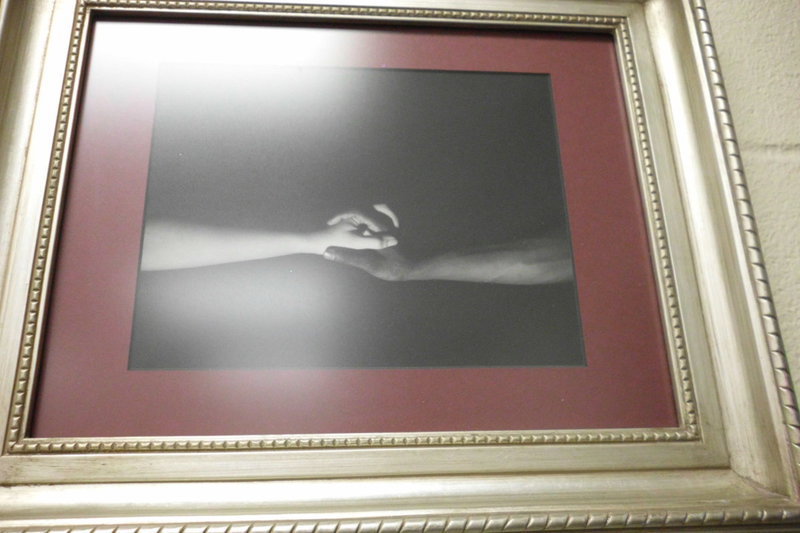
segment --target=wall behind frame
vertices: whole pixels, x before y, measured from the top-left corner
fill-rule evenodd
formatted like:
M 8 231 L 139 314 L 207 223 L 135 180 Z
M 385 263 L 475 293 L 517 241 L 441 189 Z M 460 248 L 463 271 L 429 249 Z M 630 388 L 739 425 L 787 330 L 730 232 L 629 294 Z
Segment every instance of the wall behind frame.
M 800 109 L 798 91 L 800 82 L 800 2 L 793 0 L 706 0 L 750 191 L 770 281 L 796 390 L 800 384 Z

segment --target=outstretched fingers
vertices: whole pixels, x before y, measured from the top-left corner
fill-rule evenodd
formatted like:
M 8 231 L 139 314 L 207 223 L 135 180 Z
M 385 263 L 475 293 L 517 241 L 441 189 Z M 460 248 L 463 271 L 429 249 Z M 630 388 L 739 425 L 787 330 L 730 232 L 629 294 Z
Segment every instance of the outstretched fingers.
M 323 254 L 324 258 L 328 260 L 360 269 L 377 278 L 389 281 L 402 281 L 408 279 L 412 270 L 412 264 L 395 250 L 391 248 L 380 251 L 359 250 L 337 247 L 329 247 Z
M 392 247 L 398 245 L 398 240 L 394 236 L 386 234 L 379 235 L 362 235 L 357 237 L 357 241 L 353 241 L 352 249 L 373 250 L 379 250 Z
M 324 252 L 323 257 L 328 260 L 356 267 L 366 271 L 371 272 L 375 268 L 376 258 L 374 255 L 357 250 L 339 247 L 329 247 Z

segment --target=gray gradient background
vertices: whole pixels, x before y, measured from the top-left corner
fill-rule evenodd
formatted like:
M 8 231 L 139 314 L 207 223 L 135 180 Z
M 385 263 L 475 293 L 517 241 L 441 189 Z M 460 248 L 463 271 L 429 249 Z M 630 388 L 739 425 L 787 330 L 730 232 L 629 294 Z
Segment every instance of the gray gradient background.
M 145 218 L 274 231 L 312 231 L 321 228 L 329 217 L 348 208 L 387 202 L 401 219 L 400 250 L 411 258 L 554 233 L 569 239 L 550 85 L 547 75 L 357 69 L 180 65 L 164 65 L 160 71 Z M 130 361 L 131 369 L 307 367 L 408 367 L 582 365 L 584 361 L 575 285 L 522 286 L 434 281 L 394 283 L 374 279 L 366 273 L 312 256 L 295 256 L 221 266 L 139 274 Z

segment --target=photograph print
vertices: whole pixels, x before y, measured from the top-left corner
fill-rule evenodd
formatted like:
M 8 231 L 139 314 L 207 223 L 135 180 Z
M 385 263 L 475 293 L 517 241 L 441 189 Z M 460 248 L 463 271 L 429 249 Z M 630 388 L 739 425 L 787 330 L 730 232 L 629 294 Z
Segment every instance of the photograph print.
M 297 368 L 407 368 L 581 366 L 585 360 L 550 78 L 543 74 L 355 68 L 181 64 L 160 66 L 129 366 L 131 370 Z

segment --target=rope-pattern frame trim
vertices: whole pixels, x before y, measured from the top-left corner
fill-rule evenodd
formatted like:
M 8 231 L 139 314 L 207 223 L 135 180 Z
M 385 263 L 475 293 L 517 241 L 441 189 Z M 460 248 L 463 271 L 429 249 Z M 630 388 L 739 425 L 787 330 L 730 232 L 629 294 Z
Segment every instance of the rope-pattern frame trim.
M 117 524 L 105 526 L 75 527 L 2 529 L 6 533 L 500 533 L 577 530 L 630 529 L 638 531 L 674 527 L 703 527 L 800 523 L 800 509 L 773 509 L 717 510 L 693 512 L 677 511 L 666 511 L 591 513 L 546 513 L 503 515 L 460 515 L 445 517 L 382 518 L 359 520 L 337 520 L 236 523 L 194 523 L 161 525 L 147 524 Z
M 642 101 L 633 48 L 627 23 L 620 25 L 620 37 L 625 63 L 619 67 L 624 70 L 633 94 L 632 100 L 637 139 L 641 157 L 642 170 L 646 179 L 646 191 L 652 211 L 652 218 L 657 248 L 657 260 L 663 283 L 670 322 L 664 326 L 670 328 L 677 366 L 679 385 L 682 397 L 679 403 L 682 410 L 683 423 L 689 432 L 696 435 L 698 431 L 698 422 L 692 378 L 684 336 L 681 314 L 676 289 L 663 212 L 661 205 L 659 188 L 653 162 L 650 140 Z
M 555 15 L 550 14 L 443 9 L 408 8 L 315 5 L 311 4 L 273 4 L 242 2 L 220 2 L 197 0 L 80 0 L 85 7 L 114 8 L 130 8 L 168 10 L 180 10 L 218 12 L 250 13 L 350 17 L 384 17 L 418 19 L 437 19 L 491 21 L 515 23 L 537 23 L 557 25 L 570 24 L 586 24 L 604 27 L 614 27 L 621 21 L 622 17 L 608 16 Z
M 71 38 L 51 155 L 51 161 L 48 173 L 39 229 L 22 336 L 22 344 L 10 408 L 6 444 L 7 449 L 11 451 L 15 443 L 21 440 L 25 425 L 25 411 L 27 400 L 32 393 L 32 385 L 34 370 L 34 352 L 36 344 L 37 330 L 42 310 L 43 290 L 50 245 L 55 227 L 60 177 L 63 163 L 68 147 L 66 146 L 71 105 L 76 88 L 75 83 L 81 38 L 83 33 L 86 10 L 81 0 L 77 8 Z
M 27 439 L 16 443 L 10 451 L 20 453 L 103 453 L 145 451 L 163 452 L 168 451 L 219 451 L 287 449 L 345 448 L 425 446 L 480 446 L 611 443 L 671 442 L 693 440 L 697 436 L 687 431 L 652 430 L 647 431 L 580 433 L 540 433 L 522 434 L 462 433 L 423 435 L 304 437 L 233 438 L 167 439 L 162 438 L 129 440 L 123 438 L 103 440 L 91 439 Z
M 758 301 L 768 349 L 781 404 L 783 419 L 790 441 L 795 451 L 796 464 L 800 453 L 800 417 L 772 296 L 754 214 L 727 96 L 712 34 L 705 0 L 693 0 L 693 10 L 696 29 L 699 36 L 704 65 L 712 94 L 718 129 L 722 139 L 728 176 L 731 184 L 743 242 Z
M 39 233 L 26 313 L 22 345 L 8 425 L 6 449 L 9 453 L 58 453 L 170 451 L 210 451 L 361 447 L 610 443 L 663 442 L 698 440 L 699 436 L 694 395 L 657 183 L 631 40 L 626 17 L 428 9 L 334 6 L 181 0 L 80 0 L 77 5 Z M 663 281 L 669 324 L 666 324 L 677 360 L 682 427 L 674 429 L 648 429 L 583 432 L 516 432 L 409 434 L 367 436 L 231 438 L 167 439 L 33 439 L 25 437 L 26 407 L 31 401 L 36 347 L 45 274 L 54 226 L 60 180 L 63 170 L 70 111 L 74 98 L 81 38 L 88 26 L 90 11 L 94 9 L 139 9 L 250 13 L 268 15 L 303 15 L 348 17 L 352 19 L 377 18 L 435 20 L 458 22 L 496 22 L 523 25 L 574 27 L 600 27 L 619 32 L 625 62 L 621 67 L 631 91 L 638 148 L 642 158 L 658 253 L 656 265 Z

